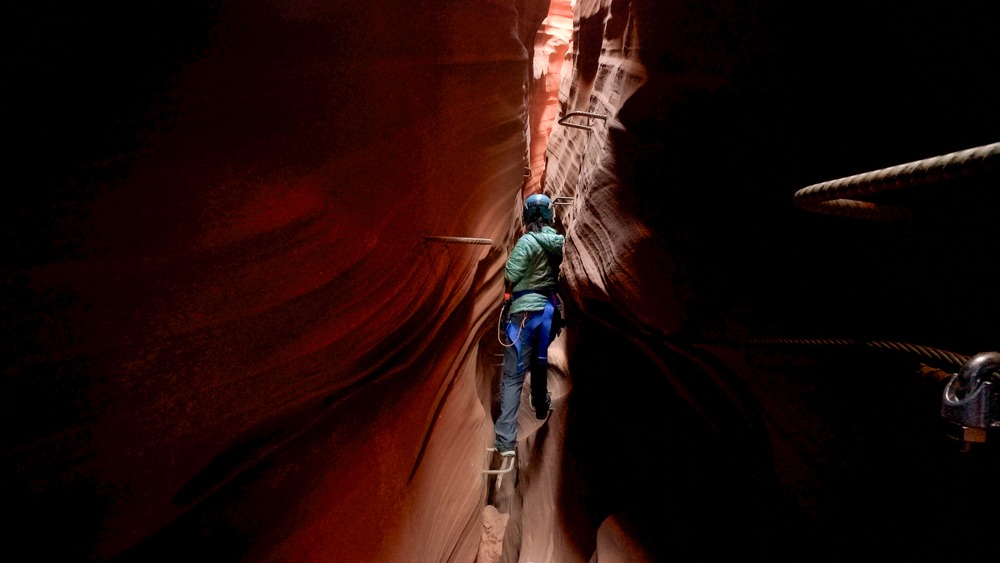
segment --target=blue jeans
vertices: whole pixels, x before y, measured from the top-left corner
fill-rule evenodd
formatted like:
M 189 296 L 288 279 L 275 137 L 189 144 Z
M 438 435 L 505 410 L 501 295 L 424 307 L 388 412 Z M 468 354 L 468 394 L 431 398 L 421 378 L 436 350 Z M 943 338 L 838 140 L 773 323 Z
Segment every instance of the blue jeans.
M 513 344 L 505 348 L 503 367 L 503 376 L 500 383 L 500 413 L 495 423 L 495 434 L 504 445 L 513 446 L 517 439 L 517 418 L 524 381 L 530 367 L 532 375 L 532 402 L 537 411 L 544 403 L 547 392 L 547 351 L 552 339 L 550 334 L 551 324 L 551 315 L 545 315 L 542 311 L 532 312 L 511 314 L 506 330 L 508 339 Z

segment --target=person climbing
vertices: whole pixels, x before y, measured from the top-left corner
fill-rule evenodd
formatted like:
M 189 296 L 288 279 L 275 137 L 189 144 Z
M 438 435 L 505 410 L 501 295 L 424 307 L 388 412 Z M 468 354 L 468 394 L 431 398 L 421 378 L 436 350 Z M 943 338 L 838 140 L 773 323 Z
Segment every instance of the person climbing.
M 561 307 L 557 290 L 557 284 L 564 238 L 552 225 L 554 218 L 554 204 L 548 196 L 538 193 L 525 198 L 522 212 L 524 231 L 511 251 L 504 269 L 505 291 L 501 323 L 506 336 L 502 378 L 500 384 L 500 413 L 495 422 L 495 449 L 503 456 L 514 456 L 517 437 L 517 415 L 526 372 L 531 371 L 531 403 L 538 420 L 545 419 L 550 411 L 551 397 L 547 390 L 548 347 L 561 330 Z

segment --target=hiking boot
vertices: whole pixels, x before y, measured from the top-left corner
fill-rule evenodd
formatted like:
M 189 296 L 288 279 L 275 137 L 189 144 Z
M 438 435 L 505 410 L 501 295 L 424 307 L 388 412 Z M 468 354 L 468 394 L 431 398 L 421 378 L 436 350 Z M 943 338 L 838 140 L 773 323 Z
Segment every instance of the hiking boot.
M 504 445 L 498 437 L 494 444 L 494 449 L 499 452 L 501 456 L 507 457 L 515 455 L 515 449 L 513 445 Z
M 540 409 L 536 404 L 534 408 L 536 416 L 536 419 L 541 420 L 546 418 L 551 410 L 551 393 L 546 393 L 545 403 L 544 407 Z
M 535 365 L 530 367 L 531 381 L 531 404 L 538 420 L 546 419 L 551 408 L 551 394 L 547 390 L 547 364 Z

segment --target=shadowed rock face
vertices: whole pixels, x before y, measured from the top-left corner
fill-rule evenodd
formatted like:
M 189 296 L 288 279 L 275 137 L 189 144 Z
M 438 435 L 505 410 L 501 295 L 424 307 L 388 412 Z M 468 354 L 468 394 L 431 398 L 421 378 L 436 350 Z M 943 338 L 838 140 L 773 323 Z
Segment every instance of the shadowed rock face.
M 994 502 L 994 494 L 956 495 L 953 479 L 984 481 L 997 467 L 990 449 L 959 457 L 943 438 L 940 423 L 941 380 L 924 363 L 940 366 L 913 344 L 970 354 L 997 348 L 997 296 L 986 279 L 960 271 L 998 271 L 998 242 L 983 211 L 997 204 L 995 171 L 973 181 L 911 187 L 874 199 L 912 209 L 912 220 L 885 223 L 807 213 L 793 206 L 792 195 L 806 185 L 997 142 L 996 78 L 987 71 L 1000 53 L 988 44 L 990 12 L 914 8 L 903 13 L 889 3 L 839 4 L 833 12 L 814 13 L 776 3 L 580 2 L 577 29 L 559 96 L 562 112 L 591 111 L 593 130 L 557 127 L 550 136 L 547 188 L 572 198 L 563 273 L 572 311 L 566 350 L 574 390 L 567 402 L 563 449 L 574 476 L 563 482 L 562 499 L 576 499 L 590 526 L 567 537 L 584 552 L 628 560 L 726 559 L 734 549 L 781 559 L 842 560 L 857 556 L 954 559 L 977 552 L 996 553 L 981 520 L 966 527 L 975 502 Z
M 51 560 L 177 561 L 186 558 L 250 561 L 657 561 L 717 558 L 733 550 L 781 559 L 840 560 L 856 556 L 949 559 L 993 553 L 990 517 L 969 517 L 997 500 L 988 484 L 998 467 L 991 443 L 960 456 L 943 438 L 938 414 L 943 377 L 958 367 L 927 348 L 966 356 L 1000 347 L 996 170 L 876 196 L 913 212 L 908 221 L 876 222 L 802 211 L 791 196 L 808 185 L 1000 141 L 995 9 L 844 2 L 826 10 L 761 0 L 747 4 L 637 1 L 379 2 L 208 3 L 202 6 L 19 7 L 8 78 L 9 160 L 16 179 L 4 212 L 2 447 L 9 550 Z M 555 410 L 544 424 L 523 410 L 516 468 L 500 480 L 487 475 L 501 346 L 496 336 L 501 267 L 517 232 L 520 195 L 538 190 L 562 198 L 557 225 L 568 234 L 562 276 L 569 325 L 553 347 L 550 380 Z M 592 129 L 559 126 L 556 118 L 574 110 L 602 116 L 573 120 Z

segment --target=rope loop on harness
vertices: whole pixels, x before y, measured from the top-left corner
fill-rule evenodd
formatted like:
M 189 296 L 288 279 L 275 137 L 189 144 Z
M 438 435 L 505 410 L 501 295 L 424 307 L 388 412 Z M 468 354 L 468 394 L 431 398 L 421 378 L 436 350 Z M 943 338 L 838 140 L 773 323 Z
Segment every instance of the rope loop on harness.
M 528 317 L 524 316 L 519 324 L 517 336 L 509 343 L 505 343 L 503 337 L 506 333 L 506 326 L 507 322 L 504 322 L 505 315 L 501 313 L 501 317 L 498 323 L 498 339 L 503 347 L 508 348 L 515 345 L 520 336 L 520 334 L 523 329 Z

